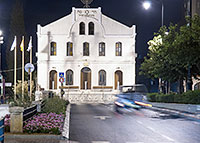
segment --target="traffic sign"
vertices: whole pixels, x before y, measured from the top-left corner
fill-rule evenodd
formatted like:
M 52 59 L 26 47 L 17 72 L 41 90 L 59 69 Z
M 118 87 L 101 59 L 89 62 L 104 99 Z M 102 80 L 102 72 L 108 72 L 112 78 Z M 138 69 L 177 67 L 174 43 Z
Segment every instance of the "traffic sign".
M 64 72 L 60 72 L 59 75 L 60 78 L 63 78 L 64 76 Z
M 65 80 L 62 76 L 59 80 L 59 82 L 63 83 Z
M 25 66 L 25 71 L 29 73 L 34 71 L 34 65 L 29 63 L 28 62 Z

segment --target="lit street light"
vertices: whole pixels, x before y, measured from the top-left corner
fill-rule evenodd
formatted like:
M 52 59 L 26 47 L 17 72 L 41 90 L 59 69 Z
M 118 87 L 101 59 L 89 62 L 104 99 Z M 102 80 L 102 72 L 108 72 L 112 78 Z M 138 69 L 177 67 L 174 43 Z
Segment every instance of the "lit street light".
M 151 6 L 151 3 L 149 1 L 145 1 L 143 4 L 143 7 L 146 9 L 144 10 L 148 10 Z
M 1 53 L 2 55 L 1 44 L 3 44 L 3 35 L 2 37 L 3 33 L 0 29 L 0 73 L 1 75 L 2 66 Z
M 2 84 L 1 87 L 0 94 L 1 92 L 0 98 L 1 96 L 1 101 L 0 102 L 3 103 L 3 82 L 4 78 L 3 80 L 2 69 L 2 55 L 1 57 L 2 52 L 1 48 L 1 44 L 3 44 L 3 35 L 2 37 L 3 33 L 0 29 L 0 79 Z
M 165 25 L 164 24 L 164 7 L 163 0 L 159 0 L 161 3 L 162 7 L 161 11 L 162 9 L 162 22 L 161 26 Z M 144 9 L 147 10 L 151 7 L 151 5 L 150 1 L 144 1 L 143 4 Z
M 161 26 L 165 25 L 164 24 L 164 5 L 163 0 L 159 0 L 161 4 L 162 8 L 161 9 L 162 16 L 161 14 L 162 17 L 161 18 Z M 145 10 L 148 10 L 151 6 L 151 5 L 150 1 L 147 1 L 147 0 L 143 2 L 143 6 Z M 159 78 L 159 88 L 161 92 L 162 90 L 162 80 L 163 79 Z M 167 34 L 168 36 L 168 33 Z

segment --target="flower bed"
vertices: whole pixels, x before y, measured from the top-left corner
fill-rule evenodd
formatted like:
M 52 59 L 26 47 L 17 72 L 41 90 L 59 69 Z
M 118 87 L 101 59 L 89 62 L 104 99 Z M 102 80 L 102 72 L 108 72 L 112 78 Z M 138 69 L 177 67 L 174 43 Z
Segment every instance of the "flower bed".
M 5 132 L 9 132 L 10 130 L 10 115 L 7 114 L 5 117 L 4 124 L 5 128 Z
M 24 122 L 24 128 L 23 126 L 24 132 L 29 133 L 43 133 L 56 134 L 60 134 L 62 131 L 64 120 L 64 114 L 48 113 L 41 113 L 36 115 Z

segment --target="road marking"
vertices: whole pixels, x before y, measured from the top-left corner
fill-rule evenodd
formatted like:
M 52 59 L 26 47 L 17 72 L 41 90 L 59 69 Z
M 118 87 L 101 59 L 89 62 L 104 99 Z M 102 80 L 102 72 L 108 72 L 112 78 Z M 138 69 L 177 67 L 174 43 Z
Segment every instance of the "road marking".
M 105 141 L 92 141 L 92 143 L 109 143 L 111 142 Z
M 62 140 L 58 143 L 80 143 L 75 141 L 71 141 L 67 140 L 69 141 Z
M 94 116 L 94 118 L 98 119 L 103 120 L 111 118 L 111 116 Z
M 162 134 L 160 135 L 167 139 L 174 142 L 175 141 L 171 138 L 165 135 Z
M 153 128 L 149 126 L 146 127 L 154 132 L 155 132 L 157 131 Z

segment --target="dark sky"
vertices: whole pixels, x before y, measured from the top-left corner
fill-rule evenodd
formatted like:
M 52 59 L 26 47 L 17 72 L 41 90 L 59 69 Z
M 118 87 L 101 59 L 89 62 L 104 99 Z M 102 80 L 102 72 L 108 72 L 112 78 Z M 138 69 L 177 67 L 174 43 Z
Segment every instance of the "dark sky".
M 147 45 L 148 40 L 152 39 L 154 32 L 157 32 L 161 24 L 161 0 L 149 0 L 153 3 L 151 9 L 145 10 L 142 6 L 142 2 L 145 0 L 94 0 L 90 6 L 93 8 L 102 7 L 102 13 L 128 26 L 137 25 L 136 49 L 137 53 L 142 57 L 146 55 L 148 46 Z M 71 13 L 73 6 L 78 8 L 83 7 L 83 5 L 80 0 L 22 0 L 24 7 L 24 14 L 26 31 L 29 37 L 31 34 L 33 37 L 33 48 L 36 52 L 36 45 L 37 40 L 36 33 L 37 24 L 41 24 L 43 26 Z M 183 13 L 183 0 L 163 0 L 165 9 L 164 14 L 164 25 L 169 25 L 169 23 L 179 23 L 182 17 Z M 5 42 L 4 47 L 8 43 L 6 40 L 9 35 L 8 33 L 9 29 L 11 12 L 15 2 L 15 0 L 0 0 L 0 29 L 2 29 L 4 33 L 5 38 Z
M 143 0 L 94 0 L 91 5 L 91 7 L 102 7 L 102 13 L 128 26 L 135 24 L 137 27 L 137 51 L 143 54 L 146 53 L 146 49 L 147 47 L 146 42 L 153 37 L 153 33 L 158 31 L 161 24 L 161 5 L 160 0 L 152 0 L 152 7 L 147 11 L 143 9 L 142 4 Z M 36 25 L 40 24 L 43 26 L 58 19 L 71 13 L 72 7 L 84 7 L 80 0 L 22 0 L 24 4 L 24 11 L 26 30 L 28 35 L 32 35 L 36 36 Z M 174 23 L 178 23 L 180 21 L 182 13 L 183 0 L 164 0 L 164 9 L 165 7 L 164 16 L 164 24 L 168 26 L 170 22 Z M 11 10 L 15 1 L 16 0 L 0 0 L 0 27 L 4 32 L 5 36 L 8 36 L 9 22 L 10 20 Z M 36 42 L 36 39 L 33 41 Z M 144 49 L 144 53 L 142 52 Z

